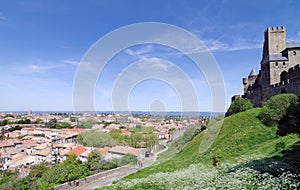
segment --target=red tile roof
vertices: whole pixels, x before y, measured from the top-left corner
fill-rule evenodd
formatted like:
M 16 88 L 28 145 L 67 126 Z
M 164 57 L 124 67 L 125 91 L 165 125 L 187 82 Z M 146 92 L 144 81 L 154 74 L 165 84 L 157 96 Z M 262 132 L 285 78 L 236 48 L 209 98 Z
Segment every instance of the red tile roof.
M 66 155 L 75 154 L 77 156 L 81 155 L 81 154 L 87 150 L 87 148 L 83 147 L 85 146 L 80 145 L 76 147 L 72 150 L 66 153 Z
M 100 155 L 102 156 L 106 155 L 111 148 L 109 147 L 103 147 L 105 148 L 101 148 L 100 151 Z
M 0 141 L 0 148 L 5 147 L 14 147 L 15 146 L 14 143 L 13 143 L 10 141 Z
M 33 140 L 25 140 L 24 142 L 23 140 L 23 145 L 25 145 L 33 147 L 37 146 L 37 141 Z
M 45 149 L 41 150 L 35 152 L 36 156 L 37 155 L 45 156 L 45 157 L 51 154 L 51 152 L 50 148 Z
M 131 154 L 137 156 L 139 156 L 141 152 L 141 149 L 138 149 L 130 147 L 116 146 L 114 147 L 112 147 L 108 152 L 123 154 L 125 155 L 126 154 Z

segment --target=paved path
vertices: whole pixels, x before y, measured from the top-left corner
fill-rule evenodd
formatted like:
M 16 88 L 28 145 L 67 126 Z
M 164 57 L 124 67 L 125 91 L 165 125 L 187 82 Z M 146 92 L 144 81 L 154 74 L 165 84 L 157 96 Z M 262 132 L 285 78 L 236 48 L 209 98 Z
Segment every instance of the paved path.
M 130 166 L 122 168 L 119 170 L 109 174 L 89 183 L 83 184 L 83 185 L 72 189 L 89 190 L 93 190 L 93 189 L 111 185 L 113 181 L 118 180 L 124 177 L 133 173 L 137 172 L 139 168 L 135 165 L 136 166 Z M 157 155 L 167 150 L 168 149 L 167 145 L 166 148 L 156 153 L 152 156 L 148 158 L 146 158 L 142 160 L 143 166 L 144 168 L 149 166 L 156 162 L 157 158 Z
M 120 170 L 114 172 L 100 178 L 95 181 L 85 184 L 82 186 L 73 189 L 88 190 L 93 190 L 93 189 L 102 187 L 106 186 L 111 185 L 113 181 L 120 179 L 132 173 L 135 173 L 138 169 L 138 167 L 136 166 L 128 166 L 128 167 L 120 169 Z

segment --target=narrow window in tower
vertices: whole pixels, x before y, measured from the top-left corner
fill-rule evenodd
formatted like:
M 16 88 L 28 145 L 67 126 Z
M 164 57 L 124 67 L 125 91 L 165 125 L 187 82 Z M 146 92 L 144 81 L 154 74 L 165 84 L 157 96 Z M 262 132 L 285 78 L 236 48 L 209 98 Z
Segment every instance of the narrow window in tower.
M 296 55 L 296 51 L 293 51 L 293 55 Z
M 275 66 L 278 66 L 278 62 L 275 62 Z
M 283 66 L 285 66 L 285 64 L 287 63 L 283 62 Z

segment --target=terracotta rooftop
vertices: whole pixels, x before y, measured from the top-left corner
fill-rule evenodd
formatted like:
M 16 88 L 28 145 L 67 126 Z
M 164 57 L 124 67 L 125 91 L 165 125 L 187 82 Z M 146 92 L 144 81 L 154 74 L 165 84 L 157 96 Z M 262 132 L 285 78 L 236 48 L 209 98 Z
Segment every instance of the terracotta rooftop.
M 60 155 L 67 155 L 68 152 L 69 154 L 70 150 L 65 149 L 61 151 L 60 150 Z
M 76 147 L 72 150 L 66 153 L 66 155 L 75 154 L 77 156 L 81 155 L 81 154 L 87 150 L 87 148 L 83 147 L 85 146 L 80 145 Z
M 80 155 L 84 157 L 88 157 L 88 156 L 90 152 L 91 151 L 87 150 L 85 151 L 81 154 Z
M 0 148 L 7 147 L 14 147 L 15 146 L 14 143 L 13 143 L 10 141 L 0 141 Z
M 141 149 L 138 149 L 130 147 L 116 146 L 114 147 L 113 147 L 107 152 L 110 152 L 122 154 L 131 154 L 137 156 L 139 156 L 141 152 Z
M 23 140 L 23 145 L 25 145 L 33 147 L 37 145 L 37 141 L 33 140 L 25 140 L 24 142 Z
M 11 142 L 15 144 L 22 144 L 22 141 L 19 139 L 11 139 Z
M 5 153 L 9 155 L 13 155 L 17 154 L 17 149 L 15 148 L 9 148 L 5 150 Z
M 42 143 L 44 144 L 40 144 L 35 147 L 35 149 L 40 150 L 44 149 L 51 146 L 51 144 L 49 143 Z
M 78 136 L 78 133 L 66 133 L 68 134 L 63 134 L 59 135 L 60 137 L 64 139 L 71 138 Z
M 12 161 L 13 165 L 18 166 L 23 164 L 24 165 L 28 164 L 32 162 L 32 160 L 30 156 L 25 154 L 17 154 L 13 156 L 12 157 Z
M 99 152 L 100 152 L 101 157 L 102 156 L 106 155 L 111 148 L 109 147 L 103 147 L 105 148 L 100 148 Z
M 51 152 L 50 148 L 45 149 L 41 150 L 35 152 L 36 156 L 37 155 L 45 156 L 45 157 L 51 154 Z

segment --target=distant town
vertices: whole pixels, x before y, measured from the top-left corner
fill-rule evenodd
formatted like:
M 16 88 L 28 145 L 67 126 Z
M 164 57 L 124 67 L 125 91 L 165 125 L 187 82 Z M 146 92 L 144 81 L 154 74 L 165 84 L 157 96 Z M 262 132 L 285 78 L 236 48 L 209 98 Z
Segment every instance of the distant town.
M 205 126 L 207 121 L 206 117 L 184 117 L 175 115 L 162 117 L 145 114 L 130 115 L 122 114 L 94 114 L 46 113 L 34 113 L 28 110 L 28 113 L 0 113 L 0 127 L 1 131 L 0 138 L 0 167 L 2 171 L 16 171 L 25 176 L 29 173 L 32 166 L 43 162 L 49 165 L 63 162 L 69 155 L 73 154 L 83 162 L 87 162 L 89 154 L 94 151 L 98 152 L 103 160 L 110 160 L 115 158 L 119 158 L 127 154 L 133 155 L 139 160 L 146 157 L 164 148 L 165 143 L 172 140 L 183 133 L 185 129 L 196 126 Z M 103 138 L 105 142 L 100 142 Z

